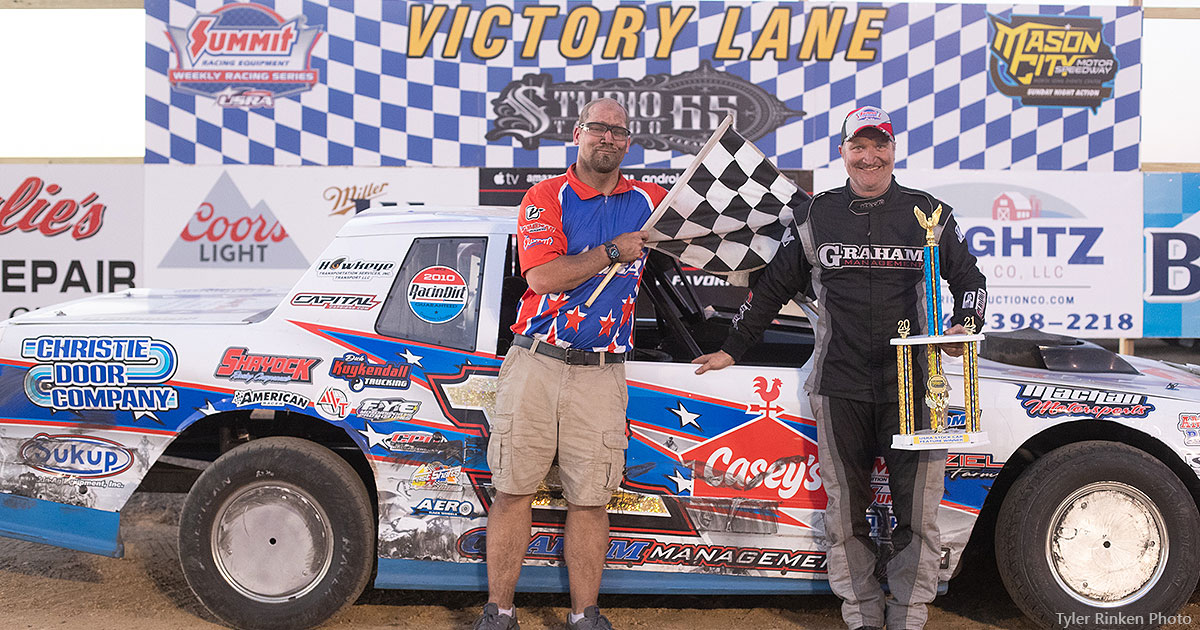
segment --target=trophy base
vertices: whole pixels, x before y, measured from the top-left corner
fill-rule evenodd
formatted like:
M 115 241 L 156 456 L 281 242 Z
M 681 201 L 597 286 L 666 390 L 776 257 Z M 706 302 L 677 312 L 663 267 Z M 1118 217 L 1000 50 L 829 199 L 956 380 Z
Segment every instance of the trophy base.
M 959 447 L 978 446 L 988 444 L 989 440 L 986 432 L 969 432 L 951 429 L 941 432 L 936 432 L 927 429 L 911 434 L 899 434 L 893 435 L 892 448 L 902 450 L 947 450 L 953 447 Z

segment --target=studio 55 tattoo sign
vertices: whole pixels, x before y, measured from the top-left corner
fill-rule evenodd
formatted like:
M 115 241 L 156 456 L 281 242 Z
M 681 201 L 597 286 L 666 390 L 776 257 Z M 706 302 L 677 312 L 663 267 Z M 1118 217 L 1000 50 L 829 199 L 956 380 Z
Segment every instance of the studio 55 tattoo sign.
M 696 154 L 727 114 L 736 116 L 739 131 L 750 140 L 756 140 L 773 131 L 789 118 L 803 116 L 805 112 L 790 109 L 772 94 L 736 75 L 715 70 L 708 61 L 702 61 L 698 69 L 676 75 L 652 74 L 638 80 L 620 78 L 558 83 L 552 83 L 549 74 L 531 74 L 507 85 L 493 104 L 495 121 L 486 138 L 493 141 L 511 135 L 526 149 L 536 149 L 542 140 L 570 142 L 581 108 L 592 99 L 603 96 L 617 99 L 628 111 L 632 142 L 653 150 L 670 150 Z

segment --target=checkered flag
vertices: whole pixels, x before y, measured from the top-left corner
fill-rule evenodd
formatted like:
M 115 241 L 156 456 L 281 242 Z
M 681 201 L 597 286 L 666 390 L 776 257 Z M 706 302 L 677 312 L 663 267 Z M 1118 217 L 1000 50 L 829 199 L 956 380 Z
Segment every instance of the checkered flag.
M 763 267 L 770 261 L 782 242 L 790 237 L 794 206 L 806 202 L 810 197 L 775 167 L 752 143 L 741 136 L 732 126 L 732 118 L 727 116 L 647 223 L 650 246 L 677 258 L 682 262 L 710 273 L 726 275 L 732 284 L 746 285 L 750 271 Z

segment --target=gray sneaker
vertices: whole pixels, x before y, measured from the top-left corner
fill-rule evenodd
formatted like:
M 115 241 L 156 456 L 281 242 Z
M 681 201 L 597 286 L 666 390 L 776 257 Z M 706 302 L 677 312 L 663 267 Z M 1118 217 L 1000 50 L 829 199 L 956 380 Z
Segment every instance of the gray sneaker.
M 519 624 L 513 616 L 500 614 L 498 605 L 494 603 L 487 603 L 484 608 L 482 614 L 476 621 L 472 630 L 519 630 Z
M 575 623 L 568 622 L 568 630 L 613 630 L 613 626 L 605 616 L 601 615 L 598 606 L 591 606 L 584 609 L 584 617 Z

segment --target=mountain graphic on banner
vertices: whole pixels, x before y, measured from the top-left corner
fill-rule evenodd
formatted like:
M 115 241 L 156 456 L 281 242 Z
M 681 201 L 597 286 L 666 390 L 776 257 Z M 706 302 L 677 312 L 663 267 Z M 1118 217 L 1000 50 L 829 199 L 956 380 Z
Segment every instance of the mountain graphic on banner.
M 306 268 L 309 264 L 265 201 L 259 201 L 252 209 L 227 172 L 222 174 L 183 228 L 159 265 L 164 268 L 229 268 L 250 267 L 262 269 Z

